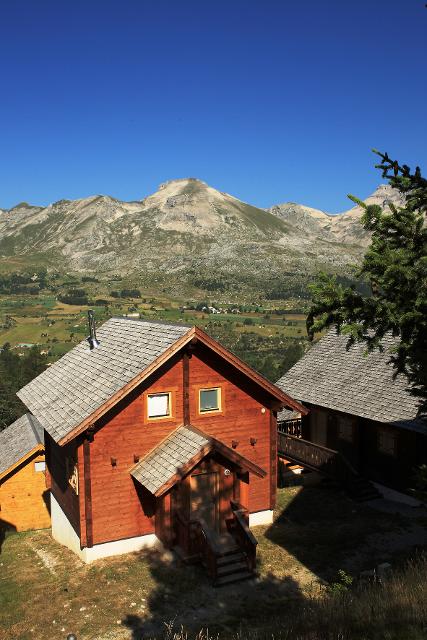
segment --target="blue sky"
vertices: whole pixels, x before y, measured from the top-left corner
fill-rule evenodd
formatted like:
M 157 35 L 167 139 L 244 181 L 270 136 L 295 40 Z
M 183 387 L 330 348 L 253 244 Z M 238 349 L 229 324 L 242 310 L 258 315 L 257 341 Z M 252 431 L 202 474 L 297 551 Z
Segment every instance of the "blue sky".
M 427 171 L 426 69 L 427 55 L 427 11 L 422 0 L 197 0 L 14 0 L 0 5 L 0 207 L 10 207 L 22 200 L 41 204 L 103 192 L 127 200 L 143 198 L 165 180 L 189 176 L 198 177 L 219 189 L 262 207 L 290 200 L 336 212 L 350 207 L 347 192 L 364 197 L 381 181 L 370 149 L 374 146 Z

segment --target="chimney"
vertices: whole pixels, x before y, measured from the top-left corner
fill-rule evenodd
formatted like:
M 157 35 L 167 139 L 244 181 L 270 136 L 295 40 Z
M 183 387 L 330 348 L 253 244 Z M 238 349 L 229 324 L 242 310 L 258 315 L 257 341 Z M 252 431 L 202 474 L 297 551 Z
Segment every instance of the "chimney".
M 88 316 L 89 332 L 90 334 L 87 339 L 91 350 L 92 350 L 100 346 L 100 342 L 96 339 L 96 331 L 95 320 L 93 310 L 88 310 Z

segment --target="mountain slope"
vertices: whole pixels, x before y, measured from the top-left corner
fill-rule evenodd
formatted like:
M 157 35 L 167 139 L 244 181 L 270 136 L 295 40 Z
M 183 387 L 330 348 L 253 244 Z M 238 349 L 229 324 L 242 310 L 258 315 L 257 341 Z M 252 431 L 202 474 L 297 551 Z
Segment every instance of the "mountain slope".
M 6 260 L 18 257 L 29 265 L 34 259 L 53 268 L 101 273 L 138 274 L 139 278 L 154 282 L 191 282 L 209 290 L 246 287 L 266 290 L 273 289 L 291 275 L 294 281 L 302 281 L 321 268 L 341 273 L 360 260 L 368 238 L 360 224 L 360 208 L 354 208 L 337 216 L 295 203 L 285 203 L 266 210 L 255 207 L 193 178 L 167 181 L 153 194 L 141 201 L 123 202 L 108 196 L 99 195 L 73 201 L 62 200 L 45 207 L 35 207 L 22 203 L 7 211 L 0 211 L 0 255 Z M 383 201 L 396 196 L 382 185 L 367 201 Z
M 362 207 L 357 206 L 338 214 L 331 214 L 299 204 L 290 202 L 274 206 L 267 210 L 295 228 L 311 236 L 322 238 L 331 242 L 337 242 L 365 247 L 369 244 L 370 236 L 369 232 L 365 231 L 360 221 L 364 211 Z M 404 201 L 399 192 L 384 184 L 379 186 L 372 195 L 365 199 L 365 204 L 377 204 L 386 209 L 389 202 L 397 206 L 403 206 Z

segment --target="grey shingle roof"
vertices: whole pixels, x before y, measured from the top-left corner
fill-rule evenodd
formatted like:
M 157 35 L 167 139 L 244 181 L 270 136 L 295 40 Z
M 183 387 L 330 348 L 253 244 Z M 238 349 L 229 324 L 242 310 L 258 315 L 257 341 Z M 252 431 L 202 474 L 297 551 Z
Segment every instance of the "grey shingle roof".
M 187 463 L 195 456 L 199 453 L 201 449 L 208 446 L 212 440 L 209 437 L 191 428 L 181 426 L 176 430 L 165 440 L 154 449 L 131 470 L 131 475 L 147 489 L 154 494 L 167 482 Z
M 288 409 L 283 409 L 282 411 L 278 413 L 278 420 L 281 421 L 292 420 L 297 419 L 301 417 L 301 413 Z
M 38 445 L 44 443 L 44 434 L 43 429 L 39 422 L 31 414 L 27 413 L 19 418 L 0 433 L 0 475 L 6 471 L 25 456 Z
M 393 379 L 394 370 L 390 362 L 391 348 L 396 345 L 396 339 L 387 335 L 383 340 L 384 352 L 375 351 L 365 356 L 366 346 L 362 343 L 357 343 L 347 351 L 348 336 L 336 334 L 334 327 L 299 361 L 276 383 L 281 389 L 298 400 L 381 422 L 390 423 L 406 428 L 426 430 L 427 426 L 424 421 L 416 419 L 420 401 L 409 393 L 407 377 L 402 374 Z
M 191 329 L 187 326 L 119 318 L 112 318 L 97 329 L 97 337 L 100 343 L 98 348 L 90 350 L 86 339 L 19 391 L 17 395 L 37 418 L 57 443 L 58 442 L 159 357 L 162 353 Z

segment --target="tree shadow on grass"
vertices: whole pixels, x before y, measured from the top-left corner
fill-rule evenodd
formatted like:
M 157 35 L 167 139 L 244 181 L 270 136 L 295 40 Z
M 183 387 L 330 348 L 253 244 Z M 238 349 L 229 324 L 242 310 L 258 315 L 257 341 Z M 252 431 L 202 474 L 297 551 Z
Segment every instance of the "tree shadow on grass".
M 304 640 L 356 640 L 385 637 L 389 640 L 420 639 L 427 621 L 425 573 L 427 569 L 427 557 L 419 558 L 408 571 L 381 585 L 372 585 L 346 590 L 324 591 L 321 597 L 303 593 L 296 580 L 289 576 L 279 579 L 271 574 L 259 579 L 219 588 L 210 585 L 201 567 L 183 566 L 167 554 L 150 552 L 140 554 L 140 562 L 147 563 L 156 584 L 147 601 L 148 613 L 131 612 L 121 622 L 130 632 L 132 640 L 166 639 L 171 640 L 229 640 L 238 638 L 243 640 Z
M 389 559 L 386 549 L 382 557 L 369 547 L 369 536 L 380 533 L 386 535 L 405 528 L 409 524 L 398 514 L 384 514 L 365 504 L 355 502 L 337 488 L 320 484 L 315 487 L 301 487 L 293 499 L 286 504 L 273 523 L 265 532 L 265 537 L 272 542 L 281 547 L 323 581 L 329 581 L 335 579 L 340 569 L 348 570 L 356 565 L 358 572 Z
M 140 561 L 149 564 L 150 572 L 157 586 L 148 597 L 146 603 L 147 614 L 130 613 L 121 621 L 124 626 L 131 630 L 133 640 L 139 640 L 151 638 L 174 638 L 174 634 L 184 627 L 192 638 L 201 629 L 207 629 L 214 638 L 219 634 L 236 632 L 240 630 L 271 625 L 285 606 L 288 609 L 302 603 L 305 598 L 296 580 L 289 576 L 281 580 L 270 574 L 265 577 L 239 582 L 223 587 L 213 587 L 202 565 L 184 565 L 169 553 L 155 552 L 141 552 Z

